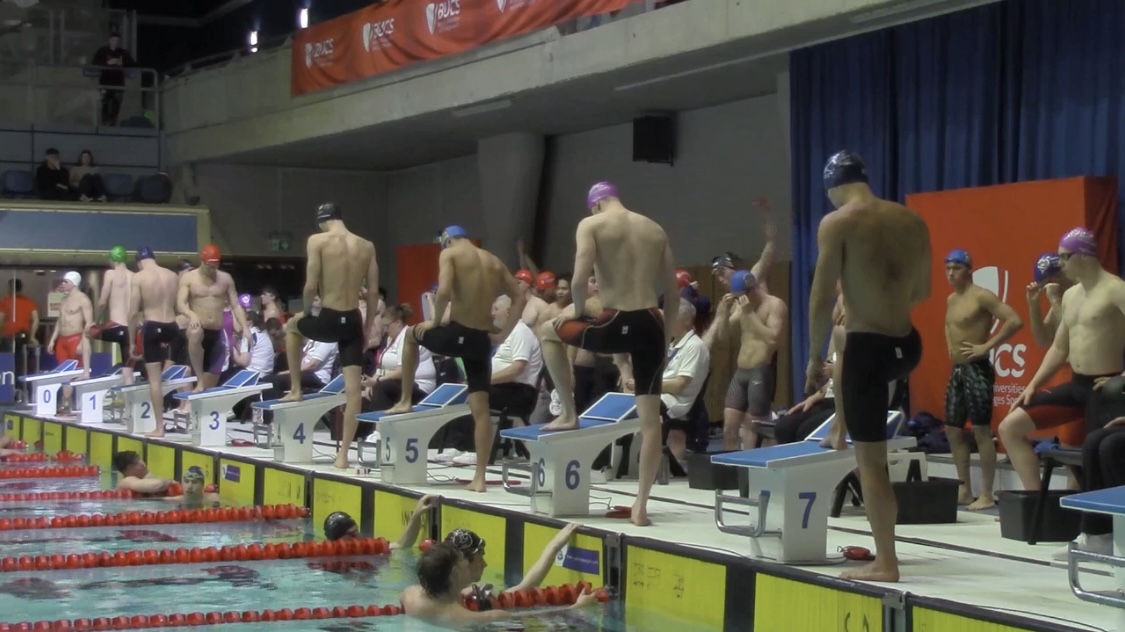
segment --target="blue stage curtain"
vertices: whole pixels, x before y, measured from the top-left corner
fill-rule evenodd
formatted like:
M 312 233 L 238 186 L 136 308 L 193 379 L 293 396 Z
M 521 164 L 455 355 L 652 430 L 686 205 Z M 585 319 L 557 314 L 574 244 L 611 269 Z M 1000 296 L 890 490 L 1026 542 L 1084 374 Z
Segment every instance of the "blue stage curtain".
M 1125 3 L 1115 0 L 1059 2 L 1052 0 L 1011 0 L 793 52 L 790 59 L 794 241 L 791 286 L 793 373 L 795 390 L 801 388 L 810 345 L 807 339 L 808 293 L 816 256 L 816 229 L 827 208 L 819 175 L 826 158 L 844 146 L 865 156 L 876 194 L 901 201 L 910 193 L 1022 181 L 1088 175 L 1125 177 L 1125 60 L 1119 39 L 1125 31 Z M 1118 221 L 1119 234 L 1125 232 L 1125 221 Z
M 823 165 L 828 156 L 844 147 L 860 153 L 867 163 L 875 191 L 883 195 L 896 196 L 892 148 L 893 68 L 888 62 L 892 54 L 891 38 L 888 32 L 879 32 L 815 48 L 793 52 L 790 61 L 791 120 L 793 239 L 790 309 L 792 333 L 794 392 L 799 393 L 803 385 L 809 347 L 808 332 L 809 290 L 816 259 L 816 237 L 819 221 L 831 207 L 822 186 Z

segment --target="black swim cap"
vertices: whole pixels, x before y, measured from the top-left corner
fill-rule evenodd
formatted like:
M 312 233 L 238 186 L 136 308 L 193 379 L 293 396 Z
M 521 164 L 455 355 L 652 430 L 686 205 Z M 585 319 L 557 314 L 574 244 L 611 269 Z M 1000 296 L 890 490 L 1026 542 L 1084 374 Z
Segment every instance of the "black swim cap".
M 868 178 L 864 161 L 860 155 L 848 150 L 842 150 L 833 155 L 825 165 L 823 173 L 824 186 L 826 190 L 845 185 L 859 183 L 868 183 Z
M 338 540 L 347 535 L 349 531 L 357 526 L 353 518 L 348 514 L 344 512 L 334 512 L 328 516 L 325 520 L 323 529 L 326 537 L 329 541 L 333 541 Z
M 330 220 L 338 220 L 342 219 L 342 209 L 332 202 L 328 202 L 320 205 L 317 209 L 317 220 L 319 224 Z
M 727 251 L 713 258 L 711 265 L 712 271 L 716 273 L 723 269 L 734 269 L 737 267 L 735 263 L 741 259 L 734 253 Z
M 444 543 L 451 545 L 460 551 L 463 555 L 468 556 L 478 553 L 485 545 L 485 541 L 477 534 L 467 529 L 458 528 L 448 534 Z

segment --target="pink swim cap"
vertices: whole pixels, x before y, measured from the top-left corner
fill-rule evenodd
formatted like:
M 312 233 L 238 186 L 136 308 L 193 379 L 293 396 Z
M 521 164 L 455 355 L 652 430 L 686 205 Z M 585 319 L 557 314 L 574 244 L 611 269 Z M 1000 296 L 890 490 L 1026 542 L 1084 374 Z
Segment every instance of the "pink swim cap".
M 1063 236 L 1059 243 L 1059 247 L 1067 250 L 1075 254 L 1093 256 L 1097 256 L 1097 240 L 1093 233 L 1087 229 L 1082 227 L 1078 227 L 1073 229 Z
M 597 204 L 606 199 L 618 197 L 618 192 L 616 186 L 609 182 L 604 181 L 594 184 L 589 190 L 587 198 L 587 203 L 588 209 L 593 209 Z

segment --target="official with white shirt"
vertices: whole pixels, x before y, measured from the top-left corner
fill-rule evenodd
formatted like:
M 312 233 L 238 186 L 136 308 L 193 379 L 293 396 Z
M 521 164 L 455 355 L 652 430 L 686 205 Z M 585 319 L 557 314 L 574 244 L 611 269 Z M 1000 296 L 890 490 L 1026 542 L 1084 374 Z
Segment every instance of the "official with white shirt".
M 401 399 L 401 364 L 403 345 L 408 328 L 406 324 L 413 314 L 412 308 L 407 304 L 387 306 L 380 317 L 381 324 L 387 343 L 377 357 L 375 375 L 364 377 L 362 384 L 365 390 L 364 412 L 387 410 Z M 418 366 L 415 374 L 414 389 L 411 399 L 416 404 L 437 387 L 437 372 L 432 353 L 424 347 L 418 346 Z

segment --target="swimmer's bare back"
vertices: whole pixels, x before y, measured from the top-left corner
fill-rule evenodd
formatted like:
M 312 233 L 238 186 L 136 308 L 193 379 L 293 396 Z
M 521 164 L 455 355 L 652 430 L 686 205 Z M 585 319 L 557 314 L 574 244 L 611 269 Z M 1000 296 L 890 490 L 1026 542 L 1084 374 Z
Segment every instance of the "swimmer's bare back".
M 826 216 L 821 229 L 826 230 L 825 222 L 835 223 L 843 244 L 841 277 L 844 302 L 848 305 L 846 327 L 849 332 L 870 332 L 893 336 L 905 336 L 912 330 L 911 309 L 929 295 L 931 250 L 928 226 L 917 213 L 899 204 L 883 200 L 872 201 L 846 205 Z
M 508 291 L 508 279 L 511 275 L 505 265 L 494 254 L 470 244 L 465 248 L 450 248 L 443 251 L 442 256 L 452 273 L 452 294 L 450 302 L 450 320 L 470 328 L 488 332 L 493 329 L 492 305 L 495 299 Z
M 138 299 L 144 322 L 173 323 L 176 319 L 176 302 L 179 285 L 179 276 L 171 270 L 158 266 L 153 266 L 139 271 L 133 275 L 133 296 Z
M 657 307 L 657 288 L 665 286 L 665 256 L 669 240 L 663 228 L 652 219 L 622 208 L 621 211 L 605 212 L 585 218 L 580 224 L 579 231 L 588 230 L 594 242 L 594 268 L 598 283 L 600 301 L 605 308 L 621 311 L 634 311 Z
M 316 275 L 322 307 L 346 313 L 358 308 L 360 294 L 376 256 L 374 243 L 344 229 L 315 234 L 309 237 L 307 246 L 310 262 L 319 263 L 316 270 L 309 270 Z

